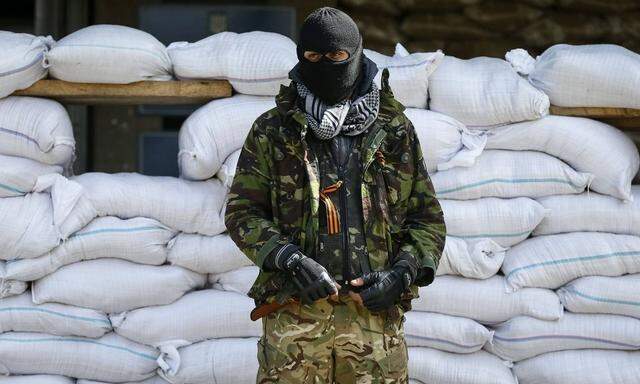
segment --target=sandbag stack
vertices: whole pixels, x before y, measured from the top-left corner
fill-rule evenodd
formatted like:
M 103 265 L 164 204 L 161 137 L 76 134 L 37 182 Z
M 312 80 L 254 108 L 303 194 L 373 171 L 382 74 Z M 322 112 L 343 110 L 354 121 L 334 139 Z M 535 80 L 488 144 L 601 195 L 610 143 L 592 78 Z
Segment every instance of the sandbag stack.
M 240 149 L 253 120 L 274 105 L 272 97 L 257 96 L 261 94 L 273 95 L 284 81 L 295 57 L 295 44 L 283 36 L 267 33 L 267 41 L 260 40 L 261 33 L 215 35 L 204 43 L 204 51 L 199 51 L 200 45 L 174 44 L 169 51 L 175 62 L 171 62 L 164 46 L 143 32 L 117 26 L 94 26 L 79 31 L 60 40 L 48 54 L 51 76 L 67 81 L 102 83 L 128 83 L 133 81 L 170 79 L 173 69 L 179 78 L 229 78 L 238 90 L 250 93 L 211 103 L 190 117 L 181 133 L 182 178 L 144 176 L 136 173 L 89 173 L 55 180 L 71 184 L 77 189 L 77 204 L 88 209 L 69 213 L 71 222 L 84 222 L 59 242 L 2 265 L 2 281 L 31 286 L 27 292 L 2 301 L 0 347 L 0 365 L 5 373 L 26 379 L 24 375 L 47 374 L 55 377 L 37 376 L 32 380 L 65 380 L 70 377 L 82 382 L 171 382 L 176 383 L 253 382 L 257 371 L 256 344 L 261 332 L 260 324 L 248 318 L 254 302 L 242 294 L 212 288 L 207 282 L 207 274 L 222 274 L 251 264 L 224 232 L 224 208 L 235 165 L 222 163 Z M 263 72 L 235 72 L 240 66 L 231 60 L 238 57 L 234 47 L 249 43 L 239 56 L 249 65 L 257 47 L 282 46 L 282 63 L 268 59 L 254 67 Z M 226 51 L 226 55 L 213 54 L 219 61 L 213 74 L 198 72 L 212 67 L 210 62 L 196 61 L 203 69 L 183 60 L 206 57 L 208 48 Z M 62 362 L 39 363 L 47 356 L 63 356 Z M 106 69 L 97 73 L 90 69 L 98 64 L 98 59 Z M 214 177 L 222 168 L 226 171 L 226 177 Z M 123 56 L 130 50 L 130 64 Z
M 180 233 L 169 244 L 168 263 L 209 276 L 208 289 L 191 293 L 170 305 L 132 311 L 124 316 L 112 317 L 112 322 L 119 333 L 134 340 L 158 345 L 162 353 L 159 372 L 170 383 L 254 383 L 258 367 L 257 356 L 257 339 L 262 333 L 261 322 L 252 322 L 248 317 L 255 303 L 245 295 L 257 276 L 240 273 L 251 268 L 252 262 L 242 253 L 224 230 L 224 204 L 220 210 L 221 230 L 217 233 Z M 180 131 L 178 163 L 181 177 L 185 183 L 217 183 L 227 190 L 231 185 L 242 146 L 253 123 L 261 114 L 275 107 L 274 97 L 282 86 L 289 83 L 288 72 L 297 61 L 294 42 L 283 35 L 256 31 L 242 34 L 223 32 L 194 43 L 179 42 L 169 45 L 168 52 L 173 62 L 176 76 L 180 79 L 228 79 L 237 94 L 227 99 L 214 100 L 194 112 L 184 123 Z M 233 282 L 232 286 L 220 284 L 229 279 Z M 240 289 L 233 289 L 237 284 L 242 285 Z M 170 322 L 164 321 L 167 317 L 173 318 Z M 180 363 L 178 368 L 174 363 L 177 359 Z
M 63 173 L 68 170 L 73 158 L 75 145 L 70 119 L 65 109 L 55 101 L 33 98 L 12 96 L 0 100 L 0 236 L 3 246 L 0 262 L 0 298 L 23 293 L 27 288 L 25 282 L 5 278 L 5 264 L 13 260 L 34 258 L 52 250 L 90 220 L 91 209 L 83 203 L 81 187 L 63 177 Z
M 548 97 L 519 76 L 506 61 L 484 64 L 479 60 L 465 62 L 445 59 L 428 81 L 432 108 L 447 112 L 451 117 L 440 113 L 439 117 L 466 121 L 468 131 L 480 133 L 485 150 L 465 167 L 438 165 L 429 169 L 444 212 L 449 235 L 436 280 L 431 286 L 421 289 L 421 297 L 413 303 L 414 310 L 406 315 L 405 333 L 410 352 L 410 377 L 421 382 L 446 382 L 465 383 L 566 382 L 565 367 L 551 363 L 555 358 L 571 361 L 582 369 L 580 377 L 611 377 L 602 372 L 590 373 L 601 365 L 586 366 L 579 361 L 595 361 L 602 356 L 612 360 L 612 367 L 623 370 L 620 382 L 631 382 L 639 376 L 632 364 L 638 356 L 638 323 L 628 316 L 628 309 L 621 313 L 602 308 L 597 315 L 564 313 L 564 309 L 576 295 L 571 287 L 555 291 L 565 283 L 590 274 L 620 275 L 637 272 L 637 238 L 628 235 L 635 215 L 628 205 L 633 199 L 631 180 L 638 170 L 638 151 L 626 136 L 611 126 L 590 119 L 547 116 Z M 210 277 L 218 288 L 245 293 L 258 272 L 254 266 Z M 578 267 L 559 257 L 571 251 L 579 261 L 585 252 L 596 253 L 595 259 L 622 258 L 615 262 L 600 261 L 604 273 L 594 266 Z M 633 307 L 633 301 L 623 288 L 633 285 L 633 277 L 621 277 L 620 288 L 611 291 L 615 305 Z M 628 208 L 604 214 L 601 208 L 585 209 L 591 196 L 595 199 L 604 198 Z M 562 232 L 581 231 L 555 237 L 530 237 L 538 228 L 555 227 L 571 222 Z M 446 77 L 448 60 L 458 73 L 470 73 L 475 78 L 452 82 Z M 583 232 L 590 231 L 616 232 L 602 225 L 603 220 L 616 228 L 627 228 L 627 236 Z M 574 201 L 573 207 L 559 211 L 553 200 Z M 596 227 L 584 229 L 585 223 L 598 223 Z M 540 256 L 546 260 L 525 263 Z M 421 111 L 414 114 L 437 112 Z
M 0 285 L 3 298 L 0 304 L 0 373 L 10 375 L 11 382 L 61 383 L 74 382 L 166 382 L 156 372 L 178 369 L 180 363 L 175 351 L 176 344 L 218 336 L 205 329 L 192 338 L 177 331 L 170 334 L 162 331 L 155 337 L 141 337 L 135 322 L 138 310 L 172 305 L 169 317 L 155 318 L 155 324 L 171 322 L 178 313 L 190 322 L 184 329 L 194 332 L 198 319 L 188 311 L 208 307 L 213 297 L 207 296 L 194 307 L 192 292 L 206 287 L 206 275 L 168 262 L 169 249 L 178 235 L 215 236 L 224 231 L 223 218 L 227 189 L 219 180 L 193 181 L 168 177 L 151 177 L 133 173 L 112 174 L 88 173 L 77 176 L 70 175 L 75 146 L 69 117 L 62 105 L 50 100 L 11 96 L 0 101 L 0 213 L 4 248 L 0 258 Z M 127 83 L 143 80 L 167 80 L 172 78 L 172 64 L 163 44 L 144 32 L 121 26 L 99 25 L 80 30 L 54 43 L 43 53 L 50 76 L 70 82 L 108 83 Z M 186 312 L 172 309 L 187 305 Z M 145 322 L 144 329 L 151 330 L 153 325 Z
M 219 180 L 193 181 L 168 177 L 153 177 L 136 174 L 85 173 L 69 180 L 82 189 L 82 199 L 93 209 L 94 215 L 88 225 L 70 235 L 67 240 L 43 255 L 28 259 L 18 259 L 4 265 L 3 276 L 6 281 L 31 282 L 31 291 L 10 302 L 0 314 L 8 313 L 11 334 L 5 334 L 19 346 L 26 345 L 33 354 L 19 352 L 9 342 L 0 344 L 6 348 L 4 357 L 0 351 L 0 359 L 11 374 L 45 373 L 106 382 L 132 382 L 153 377 L 157 371 L 164 374 L 177 371 L 181 364 L 177 348 L 193 343 L 219 337 L 246 337 L 258 335 L 254 325 L 247 317 L 251 304 L 249 298 L 204 288 L 207 284 L 206 274 L 195 264 L 189 264 L 188 259 L 195 253 L 205 262 L 211 248 L 198 248 L 212 244 L 200 240 L 218 238 L 224 230 L 223 215 L 227 189 Z M 67 355 L 70 360 L 78 360 L 85 370 L 65 365 L 39 366 L 35 363 L 44 356 L 37 353 Z M 102 365 L 102 371 L 87 368 L 101 363 L 85 359 L 113 359 L 114 366 Z M 196 271 L 168 261 L 170 252 L 173 260 L 188 260 L 181 264 L 192 266 Z M 28 323 L 20 311 L 30 313 L 35 319 Z M 21 356 L 25 361 L 11 361 L 10 356 Z M 81 349 L 86 345 L 95 345 L 95 351 Z M 131 370 L 113 370 L 122 364 Z M 89 315 L 73 313 L 81 310 L 91 311 Z M 24 332 L 40 332 L 35 336 L 23 335 Z
M 161 300 L 172 300 L 165 292 L 154 292 L 154 287 L 143 283 L 148 280 L 146 270 L 124 276 L 126 259 L 151 264 L 162 264 L 166 258 L 165 244 L 175 234 L 157 221 L 145 218 L 126 220 L 115 217 L 97 218 L 98 212 L 81 184 L 65 177 L 73 159 L 75 143 L 69 118 L 62 105 L 50 100 L 13 96 L 0 100 L 0 147 L 1 223 L 4 248 L 0 254 L 0 368 L 1 374 L 12 375 L 10 382 L 62 383 L 72 381 L 63 376 L 118 382 L 135 381 L 154 375 L 159 353 L 155 348 L 130 341 L 113 333 L 107 312 L 131 305 L 149 305 L 145 297 L 157 297 Z M 166 274 L 155 277 L 156 287 L 165 287 L 170 276 Z M 136 291 L 130 288 L 137 283 Z
M 543 151 L 561 159 L 577 171 L 593 174 L 593 179 L 586 191 L 578 194 L 553 194 L 536 198 L 548 213 L 533 233 L 533 237 L 508 249 L 501 269 L 505 277 L 507 290 L 518 292 L 523 289 L 540 288 L 555 290 L 566 311 L 560 320 L 551 322 L 523 317 L 517 317 L 494 327 L 493 343 L 486 346 L 488 350 L 504 359 L 515 362 L 513 369 L 521 384 L 533 383 L 600 382 L 632 383 L 640 380 L 640 323 L 636 311 L 639 286 L 636 282 L 640 268 L 640 256 L 637 207 L 640 191 L 631 183 L 638 170 L 638 151 L 627 137 L 611 126 L 587 119 L 552 116 L 536 121 L 508 127 L 488 139 L 487 148 Z M 640 63 L 640 56 L 617 46 L 605 45 L 583 46 L 556 45 L 550 48 L 534 61 L 519 50 L 511 51 L 506 57 L 536 86 L 545 91 L 556 106 L 639 107 L 630 100 L 637 100 L 637 90 L 632 89 Z M 530 134 L 524 134 L 519 141 L 516 136 L 531 128 Z
M 626 88 L 601 66 L 600 74 L 608 79 L 597 78 L 598 70 L 587 68 L 583 57 L 580 64 L 569 65 L 556 59 L 552 70 L 546 61 L 552 53 L 545 53 L 527 68 L 530 78 L 518 76 L 515 71 L 524 72 L 512 50 L 507 56 L 510 63 L 496 59 L 479 58 L 465 61 L 446 58 L 429 80 L 430 108 L 447 114 L 486 134 L 486 148 L 471 167 L 440 170 L 431 176 L 443 209 L 448 232 L 447 249 L 451 248 L 451 238 L 468 243 L 484 236 L 505 248 L 493 276 L 475 272 L 483 269 L 447 271 L 448 276 L 439 276 L 432 285 L 420 290 L 421 296 L 414 304 L 414 311 L 407 314 L 407 342 L 411 345 L 411 316 L 426 311 L 471 319 L 485 326 L 489 333 L 481 352 L 495 359 L 496 372 L 484 378 L 480 370 L 492 366 L 488 359 L 481 364 L 455 354 L 445 360 L 453 364 L 440 372 L 443 355 L 414 350 L 412 356 L 425 355 L 424 365 L 410 359 L 410 376 L 424 382 L 489 383 L 503 377 L 503 382 L 536 383 L 598 382 L 633 383 L 640 379 L 636 364 L 640 358 L 640 329 L 630 289 L 638 294 L 634 281 L 640 261 L 637 232 L 635 187 L 630 184 L 638 171 L 639 159 L 636 147 L 626 135 L 609 125 L 590 119 L 547 115 L 548 97 L 536 88 L 546 73 L 554 92 L 544 89 L 555 105 L 558 95 L 578 95 L 579 78 L 589 78 L 601 96 Z M 576 52 L 561 51 L 567 47 L 552 47 L 549 51 L 568 56 L 590 52 L 593 59 L 607 56 L 594 54 L 598 47 L 576 47 Z M 500 376 L 501 361 L 513 366 L 511 376 Z M 466 253 L 445 253 L 444 263 Z M 598 106 L 626 106 L 613 99 L 611 104 L 594 104 Z M 607 369 L 598 363 L 598 358 L 607 361 Z M 615 57 L 606 57 L 611 62 L 618 62 Z M 431 335 L 447 335 L 444 330 Z
M 409 376 L 421 383 L 441 382 L 462 383 L 517 383 L 515 376 L 503 359 L 487 351 L 484 347 L 494 342 L 494 331 L 491 326 L 519 316 L 525 316 L 543 321 L 556 321 L 562 317 L 562 307 L 557 295 L 550 289 L 528 288 L 512 294 L 505 291 L 505 277 L 499 273 L 505 256 L 510 248 L 526 239 L 545 217 L 547 210 L 533 198 L 551 193 L 577 193 L 583 191 L 593 178 L 589 175 L 577 172 L 561 161 L 541 152 L 525 151 L 487 150 L 493 129 L 500 125 L 538 119 L 548 114 L 549 101 L 547 96 L 518 75 L 505 60 L 487 58 L 464 60 L 446 56 L 429 79 L 429 110 L 455 119 L 466 125 L 466 129 L 484 140 L 483 151 L 465 166 L 438 166 L 436 172 L 431 171 L 431 178 L 444 213 L 448 236 L 435 281 L 429 286 L 420 289 L 420 297 L 413 302 L 413 311 L 406 313 L 405 334 L 410 355 Z
M 0 99 L 0 217 L 3 249 L 0 255 L 0 373 L 13 376 L 0 380 L 9 383 L 70 383 L 75 382 L 61 375 L 95 378 L 107 378 L 117 381 L 144 379 L 143 371 L 154 372 L 156 353 L 153 349 L 135 345 L 111 333 L 111 323 L 105 313 L 94 309 L 58 303 L 35 304 L 28 289 L 29 281 L 40 277 L 20 278 L 20 274 L 45 274 L 56 269 L 56 262 L 64 258 L 46 257 L 68 247 L 76 251 L 63 254 L 72 258 L 81 250 L 73 240 L 74 235 L 93 219 L 95 212 L 83 195 L 82 186 L 63 177 L 70 171 L 75 148 L 72 126 L 66 110 L 59 104 L 51 100 L 13 96 Z M 0 38 L 3 54 L 0 73 L 0 97 L 4 97 L 17 90 L 26 88 L 47 74 L 48 63 L 45 57 L 53 43 L 52 39 L 2 31 Z M 24 264 L 36 266 L 23 271 L 19 266 Z

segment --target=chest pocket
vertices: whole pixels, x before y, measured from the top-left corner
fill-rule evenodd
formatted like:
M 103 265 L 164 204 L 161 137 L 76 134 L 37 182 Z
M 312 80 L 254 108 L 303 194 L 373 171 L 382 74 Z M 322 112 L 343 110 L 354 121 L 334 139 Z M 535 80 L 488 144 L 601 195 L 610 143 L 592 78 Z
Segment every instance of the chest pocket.
M 287 153 L 281 146 L 274 146 L 273 161 L 274 170 L 273 171 L 274 179 L 272 185 L 272 205 L 274 220 L 284 231 L 293 230 L 299 227 L 303 214 L 304 200 L 304 185 L 306 178 L 306 173 L 301 161 L 291 153 Z
M 388 214 L 391 227 L 402 225 L 406 216 L 407 202 L 412 189 L 413 169 L 411 159 L 411 155 L 398 146 L 390 148 L 385 145 L 376 155 L 376 173 L 378 174 L 376 178 L 376 183 L 381 190 L 380 195 L 383 195 L 388 203 Z

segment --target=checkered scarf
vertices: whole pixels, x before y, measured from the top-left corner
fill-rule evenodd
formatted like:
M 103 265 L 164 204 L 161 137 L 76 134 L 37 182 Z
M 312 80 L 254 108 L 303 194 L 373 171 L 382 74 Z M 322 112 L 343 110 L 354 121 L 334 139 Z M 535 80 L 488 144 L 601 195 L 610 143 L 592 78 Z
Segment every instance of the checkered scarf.
M 378 115 L 380 99 L 379 96 L 379 90 L 373 82 L 370 91 L 352 102 L 348 99 L 334 105 L 329 106 L 316 97 L 301 83 L 296 82 L 297 91 L 304 104 L 304 111 L 306 115 L 309 126 L 317 137 L 321 139 L 329 139 L 334 137 L 341 133 L 347 135 L 354 136 L 364 132 L 376 119 Z

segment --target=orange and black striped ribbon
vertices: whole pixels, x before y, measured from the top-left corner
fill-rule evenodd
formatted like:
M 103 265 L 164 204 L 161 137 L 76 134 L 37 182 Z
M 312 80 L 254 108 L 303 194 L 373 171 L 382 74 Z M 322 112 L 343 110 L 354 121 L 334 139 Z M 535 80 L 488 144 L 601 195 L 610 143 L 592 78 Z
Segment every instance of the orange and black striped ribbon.
M 379 148 L 375 153 L 375 157 L 382 166 L 385 166 L 386 162 L 384 155 L 380 150 Z
M 340 219 L 339 214 L 335 206 L 328 195 L 336 191 L 341 187 L 343 182 L 341 180 L 331 185 L 326 187 L 320 191 L 320 199 L 325 205 L 327 218 L 327 222 L 328 234 L 335 234 L 340 232 Z

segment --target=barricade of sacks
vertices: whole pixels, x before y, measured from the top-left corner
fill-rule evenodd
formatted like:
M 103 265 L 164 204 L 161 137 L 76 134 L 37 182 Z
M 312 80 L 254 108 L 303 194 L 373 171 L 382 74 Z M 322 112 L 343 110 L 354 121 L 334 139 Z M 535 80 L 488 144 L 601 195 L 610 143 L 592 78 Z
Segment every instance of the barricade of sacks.
M 0 374 L 0 383 L 254 383 L 257 370 L 257 341 L 263 326 L 248 319 L 254 304 L 246 295 L 258 271 L 234 244 L 224 229 L 225 200 L 245 136 L 258 116 L 275 105 L 273 97 L 296 61 L 295 44 L 286 37 L 261 32 L 216 34 L 197 43 L 175 43 L 166 48 L 145 32 L 118 26 L 92 26 L 58 40 L 0 32 L 0 47 L 11 46 L 21 60 L 0 60 L 0 92 L 4 97 L 48 75 L 65 81 L 124 83 L 141 80 L 194 79 L 229 79 L 237 94 L 230 98 L 212 101 L 190 116 L 180 131 L 180 178 L 92 173 L 69 175 L 75 146 L 70 121 L 63 107 L 54 101 L 12 96 L 0 100 L 0 237 L 5 248 L 0 253 Z M 415 126 L 445 217 L 449 235 L 434 284 L 422 288 L 405 320 L 411 383 L 510 384 L 559 383 L 638 383 L 640 377 L 640 188 L 630 185 L 640 163 L 636 147 L 620 130 L 595 120 L 547 115 L 550 105 L 639 107 L 640 57 L 618 46 L 554 46 L 535 60 L 519 49 L 508 53 L 506 60 L 487 58 L 462 60 L 439 53 L 409 53 L 399 45 L 393 57 L 365 51 L 382 68 L 389 68 L 391 86 Z M 92 69 L 99 61 L 104 69 L 98 73 Z

